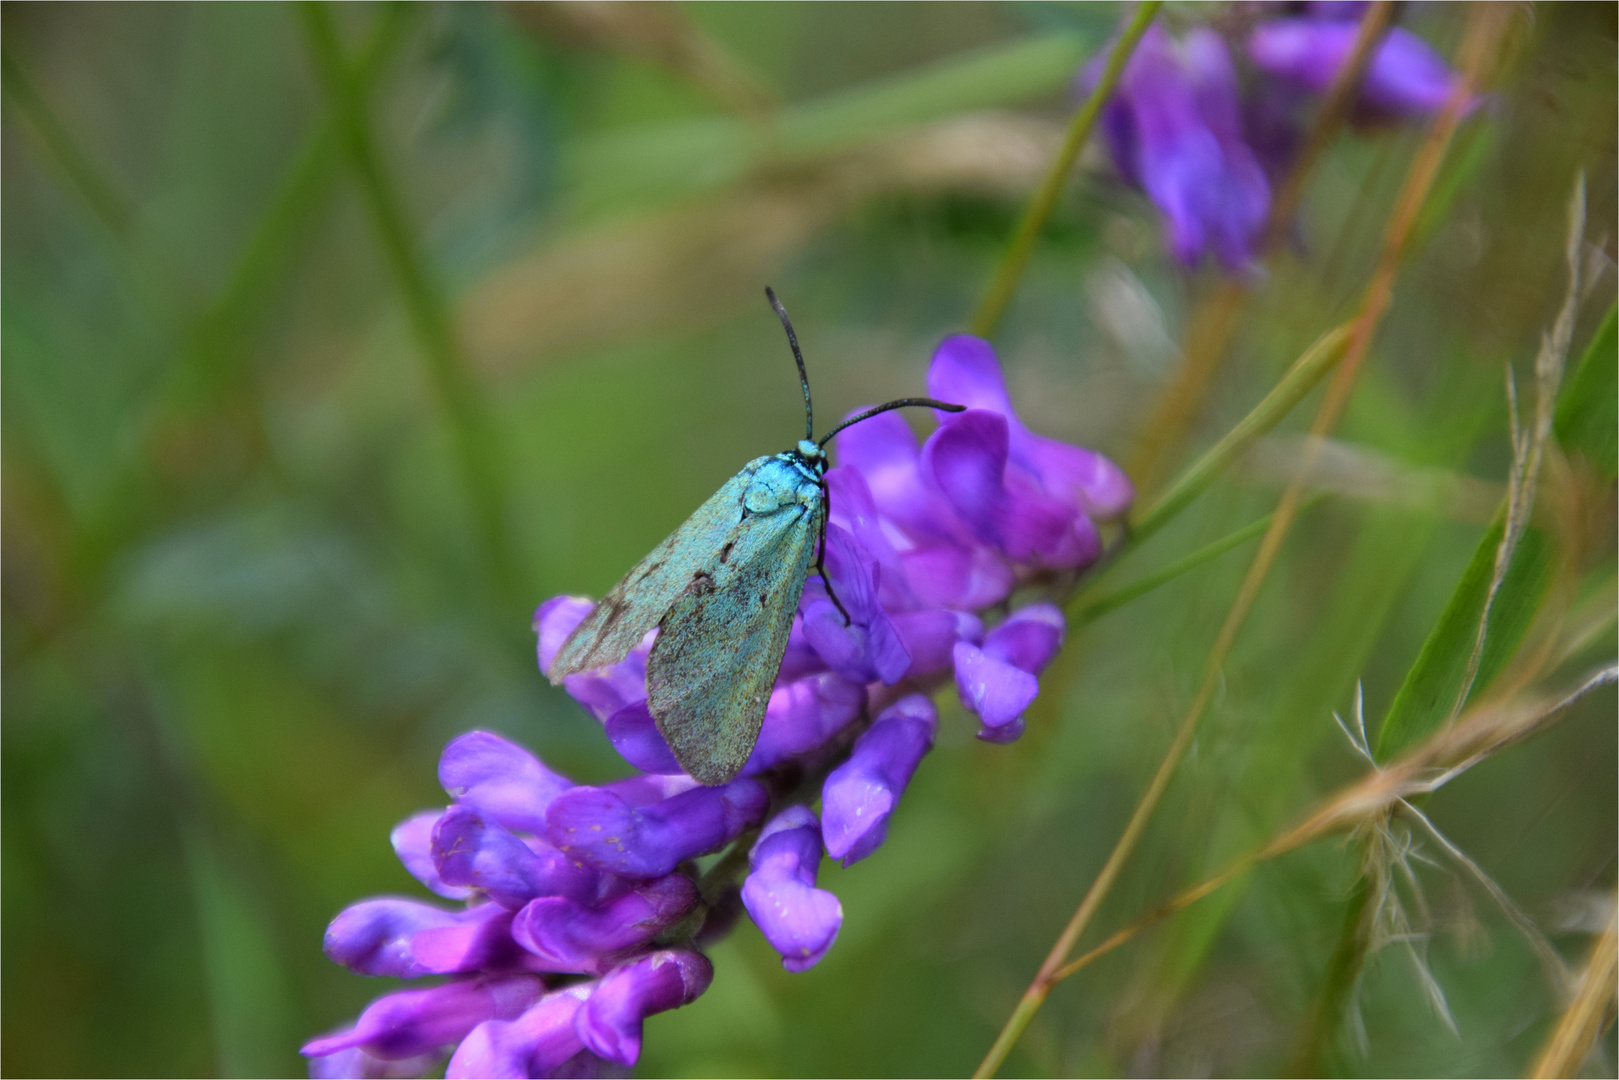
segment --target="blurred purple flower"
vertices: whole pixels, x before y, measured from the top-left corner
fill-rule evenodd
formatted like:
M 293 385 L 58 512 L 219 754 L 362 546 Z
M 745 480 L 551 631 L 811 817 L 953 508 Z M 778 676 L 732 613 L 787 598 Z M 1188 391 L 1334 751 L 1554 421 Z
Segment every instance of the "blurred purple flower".
M 1143 35 L 1102 115 L 1103 128 L 1116 167 L 1128 182 L 1144 190 L 1166 217 L 1172 253 L 1190 267 L 1211 251 L 1229 270 L 1247 268 L 1269 207 L 1270 187 L 1261 166 L 1242 136 L 1237 78 L 1226 43 L 1212 30 L 1194 27 L 1178 42 L 1156 23 Z M 1078 85 L 1086 93 L 1096 84 L 1107 61 L 1106 49 L 1082 70 Z
M 751 871 L 742 888 L 743 903 L 768 942 L 782 955 L 784 969 L 797 973 L 817 965 L 835 941 L 843 916 L 840 902 L 833 894 L 815 887 L 822 852 L 821 827 L 814 813 L 805 806 L 788 807 L 764 828 L 750 855 Z
M 1356 102 L 1358 120 L 1397 119 L 1437 112 L 1454 89 L 1458 76 L 1425 41 L 1400 27 L 1390 28 L 1372 56 Z M 1248 55 L 1261 70 L 1293 86 L 1318 94 L 1326 91 L 1350 57 L 1359 28 L 1357 15 L 1328 17 L 1275 19 L 1255 26 L 1248 40 Z

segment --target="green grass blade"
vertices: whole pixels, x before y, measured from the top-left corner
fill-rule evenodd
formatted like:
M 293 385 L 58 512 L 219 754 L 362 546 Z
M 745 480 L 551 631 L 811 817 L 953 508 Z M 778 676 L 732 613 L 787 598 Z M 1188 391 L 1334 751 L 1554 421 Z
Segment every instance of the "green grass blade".
M 1504 519 L 1499 516 L 1480 540 L 1451 597 L 1389 709 L 1379 732 L 1377 752 L 1385 761 L 1437 729 L 1450 714 L 1465 678 L 1495 568 L 1496 554 L 1503 534 Z M 1490 610 L 1485 642 L 1469 697 L 1480 695 L 1518 649 L 1553 576 L 1554 543 L 1542 529 L 1526 527 Z
M 1274 516 L 1273 512 L 1196 550 L 1163 568 L 1127 585 L 1090 599 L 1078 606 L 1071 617 L 1072 626 L 1083 625 L 1151 592 L 1188 572 L 1262 534 Z
M 1607 314 L 1561 394 L 1553 425 L 1556 437 L 1565 450 L 1581 454 L 1610 482 L 1619 474 L 1619 331 L 1615 331 L 1619 306 L 1610 306 Z

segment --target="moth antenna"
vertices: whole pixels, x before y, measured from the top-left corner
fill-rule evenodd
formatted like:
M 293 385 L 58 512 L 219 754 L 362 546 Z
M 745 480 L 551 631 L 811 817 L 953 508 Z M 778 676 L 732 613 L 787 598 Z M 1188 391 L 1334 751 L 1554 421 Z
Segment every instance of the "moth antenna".
M 810 391 L 805 364 L 795 333 L 788 314 L 771 287 L 766 286 L 765 291 L 768 300 L 776 313 L 784 328 L 798 368 L 806 407 L 806 440 L 813 440 L 813 414 Z
M 825 507 L 821 524 L 816 568 L 829 598 L 843 617 L 845 627 L 851 626 L 851 619 L 847 611 L 839 600 L 825 571 L 824 564 L 827 529 L 830 523 L 830 489 L 823 476 L 820 483 Z
M 818 445 L 824 448 L 831 439 L 846 428 L 885 412 L 906 407 L 928 407 L 949 412 L 961 412 L 966 410 L 967 406 L 948 403 L 929 398 L 901 398 L 868 409 L 841 423 L 819 441 Z

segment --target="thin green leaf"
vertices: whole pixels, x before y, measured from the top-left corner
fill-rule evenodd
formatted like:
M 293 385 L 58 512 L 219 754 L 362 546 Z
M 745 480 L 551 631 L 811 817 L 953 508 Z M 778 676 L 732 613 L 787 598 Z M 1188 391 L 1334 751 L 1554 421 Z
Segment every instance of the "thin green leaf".
M 1610 482 L 1619 474 L 1619 330 L 1616 326 L 1619 305 L 1611 306 L 1560 396 L 1554 423 L 1556 437 L 1565 450 L 1581 454 Z
M 1449 715 L 1466 678 L 1503 533 L 1504 519 L 1499 516 L 1482 538 L 1451 597 L 1385 717 L 1378 739 L 1377 756 L 1386 760 L 1438 728 Z M 1517 650 L 1534 618 L 1552 577 L 1554 545 L 1545 531 L 1529 526 L 1523 534 L 1491 606 L 1488 626 L 1470 697 L 1481 694 Z
M 1150 592 L 1259 535 L 1267 528 L 1274 514 L 1267 515 L 1196 550 L 1177 561 L 1128 585 L 1090 599 L 1078 606 L 1071 618 L 1072 624 L 1076 626 L 1092 621 Z

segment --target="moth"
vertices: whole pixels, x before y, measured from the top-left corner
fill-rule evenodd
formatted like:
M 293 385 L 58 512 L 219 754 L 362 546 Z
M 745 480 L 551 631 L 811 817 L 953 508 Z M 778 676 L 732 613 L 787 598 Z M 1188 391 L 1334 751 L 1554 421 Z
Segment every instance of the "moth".
M 655 625 L 660 629 L 647 662 L 648 708 L 680 766 L 706 786 L 727 783 L 742 770 L 757 740 L 810 567 L 814 564 L 846 624 L 849 618 L 824 572 L 825 534 L 831 499 L 824 477 L 829 462 L 824 447 L 841 430 L 885 411 L 920 406 L 958 413 L 966 407 L 924 398 L 901 398 L 858 413 L 815 441 L 812 403 L 805 365 L 789 315 L 768 286 L 765 294 L 784 327 L 798 370 L 806 409 L 806 435 L 793 449 L 751 460 L 623 578 L 565 640 L 546 673 L 551 681 L 620 662 Z

